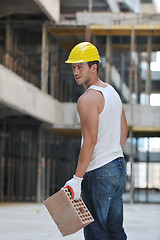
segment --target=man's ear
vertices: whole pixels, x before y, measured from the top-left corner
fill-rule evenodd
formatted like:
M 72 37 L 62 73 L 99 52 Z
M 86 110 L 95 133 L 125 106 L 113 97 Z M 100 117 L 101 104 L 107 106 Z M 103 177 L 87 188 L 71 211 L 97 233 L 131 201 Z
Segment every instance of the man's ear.
M 96 71 L 97 69 L 97 64 L 93 64 L 92 67 L 92 71 Z

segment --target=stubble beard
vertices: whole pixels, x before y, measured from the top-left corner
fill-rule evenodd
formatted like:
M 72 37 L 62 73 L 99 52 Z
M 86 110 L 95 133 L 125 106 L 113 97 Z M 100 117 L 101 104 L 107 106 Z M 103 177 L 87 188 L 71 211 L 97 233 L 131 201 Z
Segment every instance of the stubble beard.
M 76 81 L 79 86 L 85 86 L 83 87 L 87 86 L 90 80 L 90 78 L 86 79 L 84 81 L 80 82 L 78 82 Z

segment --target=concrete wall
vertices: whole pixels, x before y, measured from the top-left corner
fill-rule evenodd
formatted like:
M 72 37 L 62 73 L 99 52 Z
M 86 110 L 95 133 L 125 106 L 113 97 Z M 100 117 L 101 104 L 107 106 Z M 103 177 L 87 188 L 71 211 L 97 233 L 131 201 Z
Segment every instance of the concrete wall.
M 160 131 L 160 107 L 149 106 L 143 105 L 134 105 L 132 106 L 128 104 L 123 104 L 124 107 L 127 120 L 128 126 L 132 126 L 138 130 L 152 130 L 156 130 Z M 65 103 L 63 104 L 62 105 L 62 109 L 61 122 L 58 123 L 60 124 L 53 126 L 56 127 L 60 127 L 65 126 L 67 129 L 67 127 L 71 127 L 75 128 L 75 127 L 79 126 L 79 120 L 78 122 L 76 103 Z
M 156 14 L 156 12 L 157 12 L 155 7 L 154 4 L 150 3 L 151 4 L 146 3 L 146 4 L 143 3 L 142 5 L 141 3 L 142 13 L 146 14 L 147 13 L 152 14 Z
M 31 84 L 25 81 L 20 77 L 13 72 L 6 68 L 2 65 L 0 65 L 0 101 L 3 105 L 15 110 L 18 112 L 28 115 L 44 122 L 50 123 L 52 124 L 57 123 L 60 121 L 61 115 L 61 104 L 56 100 L 52 98 L 52 97 L 35 87 Z
M 25 114 L 42 121 L 52 124 L 56 128 L 60 127 L 67 128 L 79 128 L 79 123 L 77 115 L 77 110 L 76 103 L 61 103 L 47 94 L 43 92 L 29 83 L 25 81 L 20 77 L 13 72 L 6 68 L 2 65 L 0 65 L 0 103 L 20 113 Z M 149 106 L 143 105 L 134 105 L 124 104 L 124 107 L 128 124 L 128 126 L 132 126 L 137 128 L 146 128 L 153 131 L 160 128 L 160 107 Z
M 60 17 L 60 0 L 34 0 L 44 13 L 52 20 L 56 22 L 59 21 Z
M 153 130 L 159 129 L 160 131 L 160 107 L 155 106 L 139 105 L 137 104 L 132 106 L 127 104 L 124 104 L 124 107 L 126 114 L 128 125 L 131 126 L 136 127 L 138 131 L 138 128 L 151 130 L 155 131 Z
M 121 24 L 128 26 L 129 25 L 143 24 L 146 25 L 156 24 L 159 25 L 159 19 L 154 18 L 154 19 L 148 17 L 147 19 L 146 16 L 142 14 L 128 13 L 123 13 L 121 12 L 117 14 L 118 13 L 112 13 L 100 12 L 102 13 L 96 12 L 90 12 L 92 13 L 86 12 L 77 12 L 76 14 L 76 18 L 77 24 L 87 25 L 89 24 L 94 25 L 103 25 L 98 27 L 108 27 Z

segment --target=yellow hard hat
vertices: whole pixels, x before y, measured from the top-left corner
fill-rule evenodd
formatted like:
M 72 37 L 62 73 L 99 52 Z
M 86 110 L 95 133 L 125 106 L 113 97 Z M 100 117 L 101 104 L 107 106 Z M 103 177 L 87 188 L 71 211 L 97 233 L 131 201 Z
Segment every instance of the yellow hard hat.
M 100 57 L 97 48 L 92 44 L 88 42 L 82 42 L 78 44 L 71 50 L 69 57 L 65 63 L 83 63 L 87 62 L 96 61 L 101 62 L 100 59 Z

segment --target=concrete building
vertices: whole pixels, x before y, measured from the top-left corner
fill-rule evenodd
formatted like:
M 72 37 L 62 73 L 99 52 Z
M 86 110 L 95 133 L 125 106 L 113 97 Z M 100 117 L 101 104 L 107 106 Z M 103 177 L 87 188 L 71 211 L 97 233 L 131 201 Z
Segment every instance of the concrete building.
M 158 1 L 136 0 L 132 1 L 126 0 L 111 1 L 107 0 L 67 0 L 44 0 L 18 0 L 12 1 L 8 0 L 0 1 L 0 201 L 41 201 L 59 189 L 74 173 L 80 146 L 80 128 L 76 111 L 76 101 L 83 92 L 83 88 L 76 85 L 70 66 L 64 63 L 72 47 L 80 41 L 92 41 L 99 49 L 102 63 L 99 69 L 100 78 L 114 86 L 120 95 L 123 102 L 128 122 L 129 134 L 124 152 L 125 154 L 128 172 L 128 177 L 126 187 L 125 200 L 132 202 L 159 202 L 160 188 L 160 77 L 159 53 L 160 49 L 160 17 L 158 5 Z M 155 96 L 156 100 L 152 102 Z

